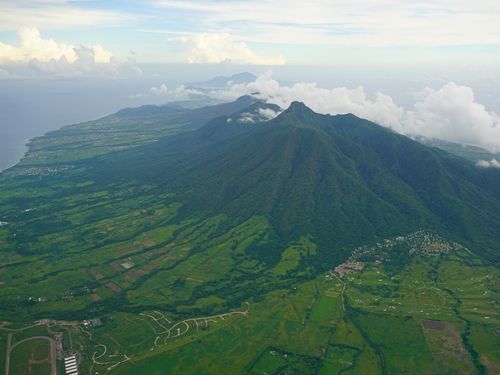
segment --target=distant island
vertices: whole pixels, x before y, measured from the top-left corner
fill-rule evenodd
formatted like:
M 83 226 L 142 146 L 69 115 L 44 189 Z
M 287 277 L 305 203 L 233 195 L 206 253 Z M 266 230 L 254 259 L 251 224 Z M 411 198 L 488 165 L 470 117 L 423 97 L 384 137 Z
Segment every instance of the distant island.
M 233 84 L 247 84 L 255 81 L 258 77 L 251 73 L 247 72 L 244 72 L 235 74 L 230 77 L 218 76 L 208 81 L 203 82 L 191 83 L 188 84 L 195 87 L 208 87 L 219 88 L 226 87 L 230 81 Z

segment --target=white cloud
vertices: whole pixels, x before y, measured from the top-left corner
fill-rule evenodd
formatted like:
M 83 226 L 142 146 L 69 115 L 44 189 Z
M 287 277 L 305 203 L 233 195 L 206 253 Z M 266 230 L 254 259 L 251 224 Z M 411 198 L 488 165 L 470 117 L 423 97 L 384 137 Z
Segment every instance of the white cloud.
M 111 57 L 108 63 L 96 63 L 95 48 L 81 46 L 73 49 L 77 57 L 72 64 L 64 55 L 57 60 L 55 59 L 46 62 L 40 61 L 36 58 L 29 60 L 29 68 L 35 70 L 38 75 L 62 78 L 83 77 L 97 77 L 116 78 L 126 74 L 142 75 L 142 71 L 135 65 L 135 59 L 130 58 L 124 63 L 115 57 Z M 101 52 L 101 57 L 104 55 Z
M 127 62 L 123 63 L 123 65 L 122 65 L 125 71 L 129 71 L 129 72 L 134 74 L 137 76 L 141 76 L 143 75 L 142 71 L 139 67 L 135 65 L 136 61 L 136 58 L 131 57 L 127 57 Z M 111 58 L 110 61 L 111 63 Z
M 159 89 L 155 87 L 153 87 L 149 90 L 152 92 L 158 95 L 165 94 L 169 93 L 168 92 L 168 90 L 165 84 L 162 84 Z
M 281 56 L 277 57 L 258 56 L 251 51 L 244 42 L 236 42 L 234 37 L 226 33 L 205 33 L 194 35 L 168 39 L 168 41 L 173 47 L 190 55 L 187 60 L 188 63 L 213 63 L 230 62 L 236 64 L 269 65 L 285 65 L 285 60 Z
M 123 74 L 133 74 L 141 76 L 142 72 L 139 67 L 135 66 L 136 59 L 129 56 L 126 62 L 119 61 L 111 52 L 105 50 L 99 45 L 88 47 L 83 46 L 77 47 L 56 42 L 52 39 L 42 39 L 39 31 L 35 28 L 27 28 L 23 27 L 16 33 L 20 38 L 20 47 L 14 47 L 0 42 L 0 64 L 8 64 L 25 63 L 39 75 L 68 78 L 69 77 L 94 76 L 118 77 Z
M 353 113 L 360 117 L 369 119 L 385 125 L 397 125 L 404 111 L 394 103 L 390 97 L 377 92 L 375 102 L 367 99 L 363 87 L 352 90 L 345 88 L 324 89 L 317 87 L 317 83 L 297 83 L 291 87 L 280 86 L 278 82 L 272 79 L 272 70 L 267 73 L 258 77 L 254 83 L 234 85 L 227 91 L 220 91 L 216 94 L 225 99 L 233 99 L 242 95 L 248 95 L 255 93 L 256 98 L 275 104 L 282 108 L 287 108 L 294 101 L 301 101 L 316 112 L 333 114 L 344 113 Z
M 237 122 L 242 123 L 255 123 L 255 121 L 252 114 L 247 112 L 248 113 L 242 113 L 240 118 L 237 121 Z
M 500 151 L 500 118 L 493 112 L 488 112 L 483 105 L 475 102 L 473 90 L 468 87 L 460 86 L 450 82 L 437 91 L 429 88 L 424 89 L 419 93 L 420 98 L 415 105 L 413 111 L 408 111 L 400 129 L 405 133 L 416 134 L 458 142 L 480 144 L 489 149 Z
M 174 97 L 181 98 L 187 98 L 191 95 L 201 95 L 205 96 L 206 94 L 195 89 L 187 89 L 186 90 L 185 85 L 182 85 L 175 89 L 176 90 L 169 91 L 169 94 L 172 94 L 176 96 Z
M 192 95 L 205 95 L 203 96 L 207 95 L 195 89 L 187 89 L 186 90 L 185 85 L 182 85 L 173 90 L 168 90 L 167 86 L 163 83 L 160 87 L 160 88 L 153 87 L 149 90 L 153 93 L 158 95 L 162 95 L 162 94 L 174 96 L 176 98 L 189 98 L 191 94 Z
M 495 159 L 490 160 L 492 161 L 480 160 L 475 164 L 478 166 L 487 168 L 492 167 L 496 168 L 500 168 L 500 162 L 499 162 Z
M 227 90 L 215 91 L 211 94 L 220 98 L 231 100 L 243 95 L 252 95 L 267 102 L 276 104 L 282 108 L 286 108 L 294 101 L 301 101 L 317 113 L 339 114 L 352 113 L 357 116 L 373 121 L 403 134 L 438 138 L 450 141 L 480 145 L 493 152 L 500 152 L 500 117 L 493 112 L 489 112 L 480 104 L 475 101 L 472 89 L 464 86 L 459 86 L 452 82 L 448 83 L 438 90 L 427 88 L 417 93 L 413 110 L 408 111 L 394 103 L 392 98 L 379 92 L 375 94 L 374 100 L 369 100 L 362 86 L 355 89 L 348 89 L 344 87 L 329 89 L 320 88 L 314 83 L 297 83 L 291 87 L 280 86 L 278 82 L 272 79 L 272 70 L 258 77 L 254 83 L 234 85 Z
M 95 45 L 93 48 L 94 55 L 94 59 L 96 63 L 109 63 L 111 58 L 114 57 L 112 53 L 108 51 L 106 51 L 99 45 Z M 128 60 L 135 62 L 135 59 L 131 60 Z
M 0 64 L 27 63 L 32 59 L 36 59 L 40 62 L 48 62 L 52 60 L 58 60 L 65 56 L 67 63 L 74 63 L 79 57 L 79 56 L 74 46 L 56 42 L 52 39 L 42 39 L 39 31 L 35 28 L 21 27 L 17 33 L 20 39 L 20 47 L 14 47 L 0 42 Z M 113 55 L 110 51 L 105 51 L 99 44 L 92 47 L 85 47 L 92 49 L 95 63 L 108 63 Z
M 354 2 L 348 2 L 341 0 L 313 0 L 306 2 L 299 0 L 278 0 L 274 1 L 260 0 L 222 1 L 208 0 L 157 0 L 153 3 L 158 7 L 171 9 L 181 15 L 186 14 L 186 22 L 215 32 L 223 30 L 232 34 L 244 36 L 246 41 L 257 41 L 266 43 L 361 45 L 373 47 L 412 46 L 437 46 L 483 44 L 495 44 L 500 42 L 500 25 L 497 20 L 500 15 L 500 2 L 493 0 L 480 0 L 472 2 L 465 0 L 437 0 L 432 2 L 421 0 L 410 1 L 406 0 L 361 0 Z
M 139 94 L 133 95 L 129 95 L 128 97 L 129 99 L 133 99 L 142 97 L 146 97 L 148 95 L 144 95 L 140 93 Z
M 76 54 L 73 49 L 75 47 L 60 43 L 56 43 L 53 39 L 45 40 L 41 39 L 39 31 L 35 28 L 29 28 L 23 27 L 18 30 L 17 34 L 20 38 L 20 47 L 15 47 L 1 43 L 0 44 L 0 64 L 25 63 L 34 58 L 44 62 L 54 59 L 59 60 L 62 56 L 66 56 L 66 59 L 72 62 L 77 58 Z
M 236 122 L 243 123 L 252 123 L 268 121 L 278 116 L 281 112 L 277 112 L 269 108 L 259 108 L 257 112 L 253 113 L 248 112 L 242 113 L 240 118 Z
M 259 109 L 259 115 L 267 120 L 270 120 L 278 116 L 280 112 L 277 112 L 269 108 L 264 108 L 266 109 L 260 108 Z

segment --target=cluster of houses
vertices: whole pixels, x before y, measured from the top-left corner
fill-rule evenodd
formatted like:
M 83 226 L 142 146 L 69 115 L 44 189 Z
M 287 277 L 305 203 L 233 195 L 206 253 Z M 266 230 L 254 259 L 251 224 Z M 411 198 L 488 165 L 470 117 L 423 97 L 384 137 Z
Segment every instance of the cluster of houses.
M 385 259 L 382 255 L 374 254 L 374 251 L 386 248 L 391 248 L 399 242 L 405 241 L 410 247 L 409 253 L 415 253 L 420 255 L 429 256 L 429 253 L 434 252 L 434 253 L 445 252 L 456 249 L 458 245 L 454 243 L 450 243 L 438 235 L 427 232 L 423 230 L 421 230 L 406 236 L 399 236 L 393 241 L 386 239 L 385 238 L 384 243 L 376 243 L 375 245 L 359 247 L 353 250 L 347 262 L 336 267 L 334 270 L 342 276 L 348 273 L 355 272 L 362 270 L 358 265 L 357 259 L 364 255 L 371 254 L 376 258 L 375 263 L 380 264 L 385 261 L 390 261 L 390 259 Z M 382 254 L 388 254 L 383 252 L 382 252 Z
M 63 166 L 53 167 L 38 167 L 24 168 L 16 169 L 13 174 L 14 176 L 25 175 L 43 175 L 41 176 L 47 175 L 51 173 L 58 172 L 74 168 L 74 166 L 70 165 L 61 165 Z
M 347 262 L 337 266 L 334 270 L 334 271 L 338 273 L 341 278 L 350 273 L 362 271 L 364 264 L 360 262 Z

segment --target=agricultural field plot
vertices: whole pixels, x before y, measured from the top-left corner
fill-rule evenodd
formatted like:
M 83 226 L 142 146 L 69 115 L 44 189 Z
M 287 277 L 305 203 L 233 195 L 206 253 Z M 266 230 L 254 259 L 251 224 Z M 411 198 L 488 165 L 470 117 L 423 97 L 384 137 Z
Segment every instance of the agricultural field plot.
M 472 343 L 478 358 L 479 363 L 483 365 L 487 370 L 491 374 L 499 373 L 500 369 L 500 347 L 497 328 L 495 326 L 480 324 L 476 324 L 472 323 L 470 329 L 470 340 Z
M 285 351 L 278 348 L 271 347 L 267 347 L 258 358 L 247 370 L 251 375 L 290 373 L 310 373 L 314 374 L 318 372 L 321 367 L 321 361 L 316 357 L 307 356 Z
M 471 374 L 475 373 L 475 369 L 469 357 L 469 353 L 464 349 L 459 332 L 452 323 L 448 323 L 432 321 L 421 320 L 422 327 L 425 334 L 428 345 L 433 355 L 437 370 L 441 374 Z
M 388 373 L 397 373 L 400 371 L 406 371 L 411 372 L 413 368 L 419 368 L 419 372 L 425 374 L 433 374 L 437 373 L 430 350 L 425 339 L 419 320 L 413 318 L 401 317 L 395 314 L 385 314 L 361 313 L 354 315 L 354 318 L 363 330 L 383 352 Z M 398 339 L 393 341 L 393 336 L 398 333 Z
M 204 340 L 221 340 L 231 353 L 230 360 L 234 366 L 244 366 L 251 362 L 253 357 L 262 350 L 259 343 L 262 339 L 270 345 L 275 345 L 285 339 L 288 343 L 285 352 L 294 353 L 289 359 L 299 358 L 286 365 L 290 368 L 303 368 L 304 364 L 315 363 L 319 370 L 321 366 L 321 357 L 331 332 L 331 326 L 324 322 L 320 324 L 308 319 L 310 312 L 315 310 L 317 293 L 324 293 L 327 284 L 322 277 L 317 281 L 271 294 L 267 300 L 257 304 L 255 309 L 247 303 L 240 309 L 215 315 L 174 321 L 169 313 L 156 310 L 143 312 L 139 314 L 113 314 L 100 320 L 98 326 L 76 324 L 63 326 L 52 325 L 50 329 L 64 332 L 63 342 L 65 347 L 79 353 L 83 370 L 122 373 L 128 373 L 127 364 L 132 359 L 141 363 L 147 363 L 157 358 L 177 351 L 184 347 L 189 351 L 192 346 L 200 355 L 206 351 L 207 345 Z M 244 346 L 246 354 L 242 363 L 241 352 Z M 47 332 L 47 327 L 39 327 L 40 332 Z M 204 347 L 200 353 L 200 339 Z M 284 299 L 285 304 L 276 304 Z M 295 316 L 289 315 L 291 310 Z
M 455 243 L 456 252 L 439 241 L 434 245 L 428 242 L 425 247 L 420 247 L 418 243 L 412 243 L 408 248 L 435 249 L 447 249 L 431 256 L 425 251 L 414 251 L 399 268 L 390 263 L 396 260 L 382 248 L 371 248 L 371 256 L 362 255 L 366 260 L 361 271 L 345 275 L 347 305 L 351 315 L 367 335 L 388 354 L 386 361 L 388 371 L 418 365 L 424 373 L 474 373 L 478 371 L 484 371 L 486 364 L 492 369 L 496 366 L 495 361 L 483 356 L 482 363 L 475 349 L 476 345 L 485 349 L 478 334 L 471 334 L 471 327 L 485 327 L 496 346 L 500 345 L 500 339 L 495 331 L 499 324 L 500 307 L 496 302 L 499 298 L 497 286 L 498 277 L 494 268 L 484 266 L 479 262 L 471 263 L 470 254 Z M 397 332 L 401 346 L 392 348 L 388 346 L 390 339 L 384 336 L 389 332 Z M 412 342 L 401 344 L 401 337 L 412 336 Z M 426 367 L 425 363 L 430 363 L 429 356 L 433 357 L 436 368 Z M 382 261 L 382 251 L 386 257 Z M 419 353 L 418 357 L 410 353 Z M 396 255 L 401 259 L 401 253 Z
M 356 363 L 358 358 L 362 352 L 359 348 L 352 346 L 345 345 L 341 344 L 331 345 L 328 348 L 328 353 L 323 364 L 323 367 L 319 375 L 330 375 L 337 374 L 341 371 L 344 372 L 348 370 L 352 369 L 356 367 Z
M 299 265 L 300 260 L 310 256 L 316 254 L 316 245 L 310 241 L 312 236 L 303 236 L 291 246 L 286 249 L 282 254 L 280 263 L 274 268 L 270 271 L 276 274 L 281 275 L 285 274 L 287 271 L 291 271 Z
M 1 274 L 7 282 L 3 291 L 8 294 L 10 285 L 24 284 L 24 290 L 17 296 L 28 295 L 28 306 L 35 306 L 35 301 L 45 303 L 36 305 L 37 312 L 51 309 L 56 304 L 60 310 L 71 310 L 89 302 L 89 298 L 84 294 L 97 294 L 101 300 L 110 296 L 101 285 L 113 286 L 112 290 L 117 293 L 134 285 L 133 289 L 137 288 L 136 281 L 152 271 L 158 272 L 162 267 L 172 268 L 176 264 L 182 265 L 174 273 L 175 277 L 194 282 L 193 287 L 200 282 L 213 279 L 221 269 L 229 269 L 233 263 L 231 255 L 233 245 L 217 243 L 213 241 L 202 246 L 209 247 L 202 257 L 196 253 L 198 243 L 206 239 L 221 221 L 216 218 L 201 224 L 196 224 L 197 229 L 187 234 L 182 232 L 176 239 L 178 246 L 171 242 L 172 238 L 167 236 L 168 241 L 162 241 L 163 232 L 172 233 L 176 228 L 160 228 L 156 232 L 142 234 L 126 243 L 118 243 L 94 250 L 92 260 L 84 255 L 80 248 L 72 256 L 58 260 L 52 257 L 48 267 L 38 266 L 38 261 L 33 262 L 29 273 L 17 271 L 14 263 Z M 244 232 L 237 237 L 232 237 L 230 242 L 245 241 Z M 41 279 L 36 290 L 28 287 L 38 279 Z M 162 210 L 162 220 L 169 215 L 169 210 Z M 7 259 L 17 261 L 21 258 L 11 254 Z M 73 278 L 65 277 L 71 272 Z M 66 239 L 73 240 L 69 234 Z M 51 291 L 42 295 L 43 291 Z M 190 258 L 189 262 L 183 262 Z

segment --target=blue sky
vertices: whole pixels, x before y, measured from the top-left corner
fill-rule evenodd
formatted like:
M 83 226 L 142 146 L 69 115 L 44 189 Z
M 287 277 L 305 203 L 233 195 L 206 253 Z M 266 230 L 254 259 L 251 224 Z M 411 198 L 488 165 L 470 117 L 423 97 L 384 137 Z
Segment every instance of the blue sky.
M 0 6 L 0 52 L 4 63 L 25 61 L 31 57 L 29 49 L 23 49 L 24 60 L 14 54 L 15 50 L 7 51 L 5 45 L 16 48 L 22 40 L 17 34 L 21 28 L 34 28 L 39 31 L 41 40 L 52 39 L 55 43 L 78 47 L 100 45 L 106 51 L 123 60 L 134 50 L 139 62 L 170 63 L 174 62 L 215 63 L 228 59 L 236 63 L 247 63 L 259 65 L 306 64 L 370 64 L 372 59 L 378 65 L 436 65 L 451 64 L 494 66 L 500 59 L 500 3 L 495 0 L 437 0 L 433 1 L 383 0 L 360 0 L 350 3 L 339 0 L 315 0 L 306 2 L 295 0 L 265 1 L 261 0 L 216 1 L 204 0 L 94 1 L 35 0 L 3 0 Z M 61 58 L 57 50 L 53 49 L 37 59 Z M 360 61 L 362 54 L 367 57 Z
M 259 80 L 249 85 L 231 87 L 211 93 L 215 98 L 228 100 L 260 90 L 262 99 L 285 107 L 293 100 L 301 100 L 318 112 L 335 114 L 351 112 L 407 135 L 419 135 L 481 145 L 500 152 L 500 2 L 496 0 L 359 0 L 352 2 L 341 0 L 198 0 L 100 1 L 32 0 L 1 0 L 0 5 L 0 111 L 0 137 L 8 133 L 5 128 L 30 124 L 30 133 L 19 137 L 28 138 L 69 123 L 93 119 L 123 108 L 149 104 L 158 104 L 188 98 L 187 84 L 247 71 L 259 76 Z

